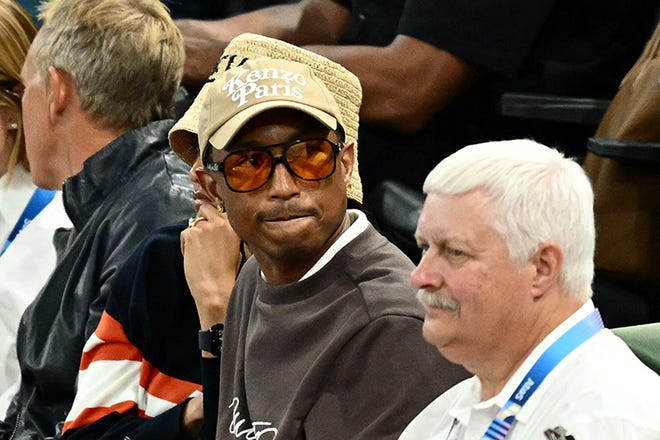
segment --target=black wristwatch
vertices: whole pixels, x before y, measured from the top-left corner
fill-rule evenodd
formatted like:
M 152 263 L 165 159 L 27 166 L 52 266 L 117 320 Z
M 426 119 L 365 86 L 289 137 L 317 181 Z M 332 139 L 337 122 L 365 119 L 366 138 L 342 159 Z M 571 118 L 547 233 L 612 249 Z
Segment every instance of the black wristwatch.
M 210 353 L 215 356 L 220 356 L 223 338 L 224 325 L 220 323 L 213 325 L 209 330 L 200 330 L 198 333 L 198 339 L 199 349 Z

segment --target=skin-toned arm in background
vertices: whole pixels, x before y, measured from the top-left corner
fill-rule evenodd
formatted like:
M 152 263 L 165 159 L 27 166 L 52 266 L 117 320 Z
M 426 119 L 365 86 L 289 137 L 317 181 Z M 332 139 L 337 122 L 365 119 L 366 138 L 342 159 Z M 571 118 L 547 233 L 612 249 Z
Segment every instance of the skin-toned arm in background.
M 383 47 L 338 45 L 339 39 L 350 18 L 350 12 L 331 0 L 307 0 L 295 4 L 276 6 L 218 21 L 203 22 L 186 20 L 177 22 L 185 36 L 187 53 L 186 76 L 190 84 L 197 84 L 206 79 L 217 61 L 220 53 L 229 39 L 243 32 L 252 32 L 284 40 L 319 53 L 343 65 L 358 76 L 362 84 L 364 96 L 360 115 L 363 122 L 384 126 L 399 132 L 415 132 L 420 130 L 440 111 L 477 79 L 478 72 L 476 68 L 464 60 L 446 51 L 418 39 L 403 35 L 398 35 L 390 45 Z
M 477 79 L 478 73 L 476 68 L 464 60 L 446 51 L 418 39 L 399 34 L 390 45 L 384 47 L 368 46 L 310 46 L 306 48 L 321 54 L 341 64 L 359 77 L 363 90 L 363 100 L 360 112 L 361 121 L 376 125 L 380 125 L 399 132 L 415 132 L 423 129 L 432 118 Z
M 184 85 L 198 87 L 204 83 L 215 66 L 226 44 L 234 37 L 242 33 L 251 32 L 280 39 L 297 45 L 312 44 L 336 44 L 350 17 L 350 11 L 330 0 L 303 0 L 293 4 L 278 5 L 219 20 L 205 20 L 183 19 L 175 21 L 183 35 L 186 48 L 186 60 L 184 70 Z

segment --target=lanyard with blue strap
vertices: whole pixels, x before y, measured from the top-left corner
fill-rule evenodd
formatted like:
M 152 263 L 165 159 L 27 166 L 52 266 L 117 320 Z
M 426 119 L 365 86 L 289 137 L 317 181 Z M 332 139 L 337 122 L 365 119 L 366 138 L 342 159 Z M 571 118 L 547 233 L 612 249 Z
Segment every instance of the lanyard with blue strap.
M 534 392 L 545 378 L 559 362 L 576 348 L 600 331 L 604 327 L 599 311 L 595 309 L 565 333 L 547 349 L 536 362 L 495 418 L 483 436 L 481 440 L 501 440 L 505 439 L 515 420 L 516 416 L 524 404 Z
M 7 239 L 0 254 L 0 256 L 5 252 L 22 229 L 30 223 L 55 196 L 56 191 L 46 190 L 39 188 L 37 188 L 28 203 Z

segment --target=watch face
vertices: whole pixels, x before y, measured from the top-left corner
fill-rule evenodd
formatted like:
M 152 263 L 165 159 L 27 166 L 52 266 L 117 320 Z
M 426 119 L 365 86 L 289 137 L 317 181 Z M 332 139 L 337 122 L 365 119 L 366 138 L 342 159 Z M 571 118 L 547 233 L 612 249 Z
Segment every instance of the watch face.
M 212 331 L 222 332 L 224 329 L 224 324 L 220 323 L 214 325 L 209 329 Z
M 213 326 L 210 330 L 212 337 L 214 343 L 218 343 L 221 344 L 222 342 L 223 333 L 224 327 L 222 324 L 218 324 L 220 325 Z

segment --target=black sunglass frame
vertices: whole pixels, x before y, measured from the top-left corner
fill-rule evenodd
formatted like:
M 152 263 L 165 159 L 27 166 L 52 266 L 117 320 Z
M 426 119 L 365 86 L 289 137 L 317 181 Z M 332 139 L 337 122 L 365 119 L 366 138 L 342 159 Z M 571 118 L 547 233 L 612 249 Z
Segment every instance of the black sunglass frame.
M 284 143 L 270 145 L 262 147 L 241 149 L 230 153 L 220 162 L 212 162 L 204 163 L 204 167 L 208 170 L 213 172 L 222 174 L 229 189 L 234 192 L 244 193 L 256 191 L 268 183 L 272 178 L 277 164 L 281 163 L 292 176 L 304 181 L 319 181 L 324 180 L 332 176 L 336 170 L 337 157 L 339 153 L 345 145 L 340 141 L 334 142 L 324 137 L 300 139 Z M 266 153 L 270 156 L 272 161 L 270 171 L 267 178 L 262 184 L 255 188 L 247 190 L 237 190 L 232 187 L 227 178 L 224 167 L 225 163 L 230 156 L 251 151 L 261 151 Z M 294 172 L 286 159 L 287 152 L 293 145 L 312 141 L 325 141 L 331 145 L 333 153 L 333 167 L 331 172 L 325 177 L 309 179 L 300 176 Z M 282 148 L 283 150 L 281 155 L 277 157 L 269 150 L 273 148 Z M 206 149 L 213 147 L 209 144 Z

